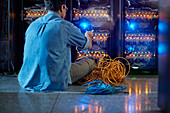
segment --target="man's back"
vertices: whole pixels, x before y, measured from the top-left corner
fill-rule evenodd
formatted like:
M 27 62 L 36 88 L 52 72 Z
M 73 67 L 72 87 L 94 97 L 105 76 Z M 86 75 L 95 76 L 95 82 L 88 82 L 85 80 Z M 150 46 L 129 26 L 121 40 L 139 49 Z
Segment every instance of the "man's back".
M 26 35 L 26 40 L 24 50 L 24 58 L 22 67 L 18 76 L 18 79 L 21 86 L 27 90 L 35 91 L 62 90 L 66 89 L 71 82 L 69 71 L 70 71 L 71 61 L 71 55 L 70 46 L 78 46 L 85 49 L 87 48 L 89 44 L 89 40 L 83 36 L 83 35 L 74 25 L 67 21 L 61 18 L 58 14 L 53 12 L 49 12 L 46 16 L 43 17 L 38 19 L 30 25 L 26 32 L 25 37 Z

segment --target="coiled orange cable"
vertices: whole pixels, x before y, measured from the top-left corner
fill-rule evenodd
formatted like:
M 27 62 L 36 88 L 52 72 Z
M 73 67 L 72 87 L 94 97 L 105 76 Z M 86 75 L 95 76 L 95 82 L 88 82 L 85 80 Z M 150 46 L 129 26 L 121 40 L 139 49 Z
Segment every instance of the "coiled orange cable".
M 83 58 L 91 65 L 95 67 L 95 68 L 90 74 L 85 77 L 86 81 L 85 82 L 79 81 L 80 84 L 84 84 L 92 81 L 100 80 L 108 82 L 111 85 L 116 85 L 116 86 L 120 84 L 120 83 L 124 81 L 125 77 L 129 74 L 130 70 L 130 64 L 128 60 L 122 57 L 116 57 L 115 59 L 111 59 L 110 56 L 107 56 L 107 57 L 101 54 L 98 62 L 96 65 L 91 64 L 85 59 L 89 58 L 85 55 L 86 53 L 80 58 Z M 129 69 L 128 70 L 126 74 L 126 67 L 123 63 L 118 60 L 118 59 L 122 59 L 125 60 L 128 64 Z M 77 51 L 80 55 L 80 53 L 77 48 Z

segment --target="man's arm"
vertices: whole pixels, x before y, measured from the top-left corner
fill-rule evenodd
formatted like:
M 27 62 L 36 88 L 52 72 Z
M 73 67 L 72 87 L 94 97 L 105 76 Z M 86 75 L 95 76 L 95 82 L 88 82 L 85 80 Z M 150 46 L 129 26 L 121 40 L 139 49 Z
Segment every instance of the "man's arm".
M 80 30 L 81 29 L 79 29 L 71 23 L 69 25 L 69 33 L 68 40 L 68 44 L 72 46 L 77 46 L 81 49 L 90 49 L 92 46 L 92 39 L 91 39 L 93 36 L 93 32 L 88 32 L 88 31 L 85 33 L 85 37 Z
M 92 45 L 92 42 L 93 32 L 86 31 L 85 36 L 86 37 L 89 39 L 89 45 L 87 49 L 91 49 Z

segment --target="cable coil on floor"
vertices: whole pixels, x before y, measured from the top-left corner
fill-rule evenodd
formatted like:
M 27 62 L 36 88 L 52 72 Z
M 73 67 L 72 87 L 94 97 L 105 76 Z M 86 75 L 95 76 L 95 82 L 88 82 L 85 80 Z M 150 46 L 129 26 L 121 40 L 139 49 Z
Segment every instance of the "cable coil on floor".
M 117 86 L 122 82 L 124 81 L 125 77 L 129 74 L 130 70 L 130 64 L 127 59 L 126 59 L 122 57 L 116 57 L 115 59 L 111 59 L 111 58 L 108 54 L 107 56 L 105 55 L 100 54 L 98 58 L 97 58 L 98 60 L 96 65 L 90 64 L 86 59 L 88 58 L 86 54 L 86 52 L 85 52 L 80 59 L 82 59 L 82 58 L 86 60 L 89 64 L 95 67 L 95 68 L 90 74 L 85 77 L 86 81 L 84 82 L 81 81 L 81 84 L 83 84 L 94 81 L 99 80 L 104 81 L 110 84 L 111 85 Z M 118 59 L 122 59 L 126 61 L 128 64 L 129 68 L 127 74 L 126 71 L 126 67 L 123 63 L 118 60 Z M 80 53 L 77 48 L 77 51 L 80 55 Z
M 111 86 L 106 82 L 99 80 L 95 81 L 93 81 L 82 85 L 82 86 L 87 85 L 89 86 L 85 91 L 86 94 L 98 95 L 113 94 L 122 93 L 126 88 L 127 90 L 127 87 L 117 86 Z M 123 92 L 126 93 L 128 92 Z M 92 84 L 94 85 L 91 85 Z

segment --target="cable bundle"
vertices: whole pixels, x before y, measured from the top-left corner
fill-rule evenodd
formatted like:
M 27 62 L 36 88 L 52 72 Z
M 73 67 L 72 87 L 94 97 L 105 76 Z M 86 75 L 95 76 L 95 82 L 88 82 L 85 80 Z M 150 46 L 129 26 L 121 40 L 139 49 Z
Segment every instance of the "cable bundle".
M 99 80 L 97 81 L 93 81 L 82 85 L 82 86 L 86 85 L 90 86 L 85 90 L 85 94 L 99 95 L 112 94 L 122 93 L 126 88 L 127 90 L 127 87 L 117 86 L 111 86 L 106 82 Z M 92 84 L 94 85 L 91 85 Z
M 89 57 L 86 57 L 86 53 L 80 58 L 83 58 L 91 65 L 95 67 L 95 68 L 90 74 L 85 77 L 86 81 L 85 82 L 79 81 L 80 84 L 84 84 L 89 82 L 99 80 L 104 81 L 112 85 L 116 85 L 117 86 L 122 82 L 124 81 L 125 77 L 129 74 L 130 70 L 130 64 L 127 59 L 126 59 L 122 57 L 116 57 L 115 59 L 111 59 L 110 56 L 102 55 L 102 53 L 98 59 L 97 57 L 98 61 L 96 65 L 93 65 L 91 64 L 85 59 Z M 126 61 L 127 62 L 129 66 L 129 69 L 126 75 L 126 68 L 124 64 L 117 59 L 122 59 Z M 76 51 L 80 54 L 78 50 Z

